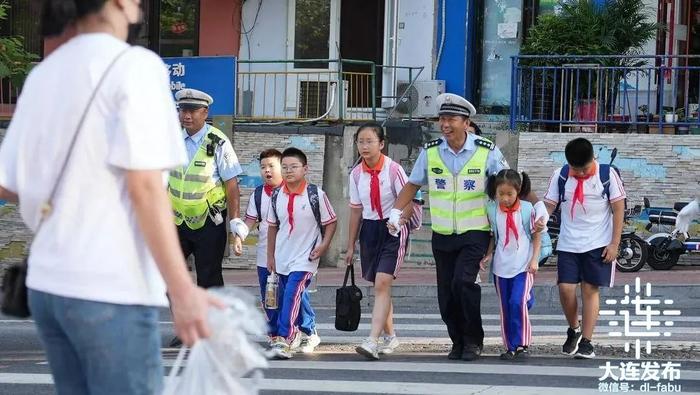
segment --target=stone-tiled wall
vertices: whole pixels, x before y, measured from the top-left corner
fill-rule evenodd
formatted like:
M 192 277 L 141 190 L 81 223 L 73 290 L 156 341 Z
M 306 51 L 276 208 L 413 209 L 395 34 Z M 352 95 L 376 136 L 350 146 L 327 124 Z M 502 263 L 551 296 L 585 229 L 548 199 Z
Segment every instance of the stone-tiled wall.
M 671 206 L 674 201 L 687 201 L 698 193 L 700 177 L 700 136 L 688 135 L 604 134 L 542 133 L 526 133 L 519 134 L 518 168 L 526 172 L 531 176 L 534 190 L 541 196 L 545 193 L 548 181 L 555 168 L 565 163 L 564 149 L 567 142 L 575 137 L 585 137 L 591 141 L 602 163 L 609 163 L 612 149 L 617 147 L 618 153 L 614 163 L 621 171 L 628 197 L 628 205 L 641 204 L 644 196 L 649 197 L 654 206 Z
M 0 262 L 5 263 L 20 262 L 26 254 L 32 237 L 32 235 L 21 220 L 17 205 L 5 203 L 0 203 Z M 2 141 L 6 131 L 5 129 L 0 128 L 0 144 Z

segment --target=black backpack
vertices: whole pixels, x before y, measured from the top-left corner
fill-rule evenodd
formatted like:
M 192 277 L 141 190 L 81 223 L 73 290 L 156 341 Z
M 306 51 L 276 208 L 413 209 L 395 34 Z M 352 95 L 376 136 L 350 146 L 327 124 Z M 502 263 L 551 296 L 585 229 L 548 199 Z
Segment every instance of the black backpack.
M 264 186 L 264 184 L 256 187 L 254 191 L 254 203 L 256 208 L 257 216 L 257 220 L 258 222 L 262 222 L 261 206 L 262 195 Z
M 354 272 L 354 267 L 351 265 L 347 267 L 343 284 L 340 288 L 336 289 L 335 328 L 340 331 L 353 331 L 357 330 L 361 316 L 361 309 L 360 302 L 363 296 L 360 288 L 355 285 Z M 347 285 L 349 276 L 351 279 L 351 286 Z
M 604 198 L 609 199 L 610 191 L 610 171 L 611 169 L 615 171 L 617 175 L 623 183 L 623 189 L 624 187 L 624 182 L 622 179 L 619 169 L 615 166 L 611 164 L 599 164 L 599 178 L 603 186 L 603 191 L 602 195 Z M 558 180 L 559 198 L 559 202 L 555 210 L 555 211 L 559 209 L 561 203 L 566 200 L 564 196 L 565 192 L 565 185 L 568 179 L 569 170 L 569 165 L 567 164 L 561 168 Z M 624 202 L 624 207 L 627 208 L 627 200 L 625 197 Z
M 320 230 L 322 239 L 324 237 L 325 231 L 321 221 L 320 205 L 318 189 L 317 185 L 313 184 L 308 184 L 308 197 L 310 204 L 312 210 L 318 226 Z M 281 187 L 278 187 L 273 190 L 271 197 L 271 207 L 274 213 L 277 225 L 279 226 L 279 218 L 277 214 L 276 206 L 277 200 Z M 257 195 L 257 188 L 256 190 L 256 206 L 260 207 L 259 206 Z M 262 192 L 262 187 L 260 191 L 260 197 Z

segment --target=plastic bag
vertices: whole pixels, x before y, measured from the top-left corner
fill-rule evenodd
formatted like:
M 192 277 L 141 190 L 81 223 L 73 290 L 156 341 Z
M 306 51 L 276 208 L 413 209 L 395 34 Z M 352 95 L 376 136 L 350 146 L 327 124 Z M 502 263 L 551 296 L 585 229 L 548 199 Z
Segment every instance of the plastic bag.
M 266 320 L 257 306 L 257 299 L 239 288 L 221 288 L 208 290 L 228 306 L 224 309 L 210 308 L 208 319 L 211 331 L 211 338 L 200 340 L 194 344 L 187 357 L 187 365 L 179 379 L 177 376 L 183 364 L 188 348 L 182 347 L 168 377 L 163 395 L 216 395 L 245 394 L 252 395 L 257 394 L 256 381 L 263 376 L 259 369 L 266 368 L 268 364 L 261 347 L 252 340 L 254 336 L 263 335 L 266 330 Z M 254 378 L 242 382 L 241 378 L 255 370 Z

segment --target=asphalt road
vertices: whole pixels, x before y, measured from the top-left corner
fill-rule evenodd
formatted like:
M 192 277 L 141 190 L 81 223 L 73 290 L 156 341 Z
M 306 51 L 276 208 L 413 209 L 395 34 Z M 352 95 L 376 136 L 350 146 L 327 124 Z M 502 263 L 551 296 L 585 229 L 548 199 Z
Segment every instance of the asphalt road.
M 369 332 L 370 317 L 365 314 L 358 332 L 337 332 L 333 327 L 333 310 L 328 308 L 317 309 L 317 327 L 323 343 L 313 355 L 297 354 L 290 361 L 271 361 L 258 384 L 262 394 L 332 394 L 343 393 L 366 394 L 388 393 L 417 394 L 510 394 L 559 394 L 600 393 L 606 383 L 620 390 L 621 381 L 601 380 L 606 362 L 618 368 L 621 363 L 642 363 L 623 350 L 624 341 L 607 335 L 609 318 L 603 318 L 595 341 L 598 358 L 594 360 L 577 360 L 558 354 L 564 339 L 565 323 L 556 309 L 532 311 L 534 343 L 530 360 L 524 363 L 502 362 L 497 357 L 502 350 L 499 318 L 492 314 L 484 314 L 486 337 L 485 355 L 477 362 L 448 361 L 446 355 L 450 340 L 434 307 L 403 308 L 396 310 L 396 328 L 402 344 L 395 353 L 375 362 L 368 361 L 354 352 L 354 348 Z M 0 316 L 0 394 L 52 394 L 53 388 L 49 368 L 32 322 L 15 320 Z M 653 355 L 643 357 L 646 362 L 666 363 L 672 361 L 679 363 L 680 379 L 652 381 L 648 385 L 674 385 L 665 389 L 679 389 L 684 393 L 700 393 L 700 342 L 697 333 L 700 329 L 700 310 L 689 310 L 676 320 L 671 337 L 654 343 Z M 166 309 L 161 315 L 163 343 L 166 347 L 172 334 L 169 314 Z M 173 364 L 177 350 L 164 348 L 163 353 L 166 370 Z M 625 382 L 628 390 L 639 391 L 644 382 L 634 380 Z M 245 385 L 251 385 L 251 379 L 244 379 Z

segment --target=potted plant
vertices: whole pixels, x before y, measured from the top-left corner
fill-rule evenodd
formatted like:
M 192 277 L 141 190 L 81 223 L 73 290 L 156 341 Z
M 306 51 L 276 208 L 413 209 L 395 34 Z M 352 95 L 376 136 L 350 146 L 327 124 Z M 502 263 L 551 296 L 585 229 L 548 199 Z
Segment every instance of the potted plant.
M 642 52 L 645 44 L 656 36 L 661 25 L 651 20 L 646 0 L 627 0 L 605 1 L 603 5 L 591 0 L 560 1 L 560 12 L 556 14 L 545 14 L 538 17 L 535 25 L 527 31 L 521 51 L 521 55 L 559 55 L 551 58 L 523 58 L 520 64 L 526 66 L 535 66 L 558 67 L 548 71 L 547 79 L 562 78 L 565 64 L 588 64 L 595 63 L 603 66 L 610 76 L 605 78 L 605 84 L 596 76 L 581 72 L 579 86 L 602 84 L 602 91 L 596 95 L 588 98 L 588 89 L 580 89 L 578 97 L 571 98 L 575 104 L 583 99 L 594 100 L 602 115 L 600 119 L 608 121 L 608 115 L 614 113 L 621 81 L 625 75 L 624 71 L 641 67 L 647 60 L 622 55 L 634 55 Z M 544 81 L 545 87 L 551 91 L 552 96 L 562 95 L 561 84 L 557 85 L 557 91 L 550 87 L 549 81 Z M 576 57 L 583 55 L 618 55 L 614 57 L 603 57 L 596 59 Z M 552 119 L 557 116 L 556 111 L 552 111 Z
M 630 115 L 623 115 L 623 107 L 617 106 L 614 114 L 608 115 L 608 121 L 613 122 L 608 125 L 609 127 L 609 132 L 616 133 L 624 133 L 628 131 L 628 123 L 630 120 Z
M 679 114 L 671 107 L 663 106 L 664 112 L 664 122 L 667 123 L 674 123 L 678 122 Z
M 637 122 L 636 127 L 637 133 L 649 133 L 649 127 L 648 123 L 652 120 L 648 109 L 648 105 L 645 104 L 638 107 L 639 112 L 636 117 Z
M 678 108 L 674 113 L 676 117 L 676 122 L 686 122 L 685 115 L 685 109 L 683 108 Z M 681 135 L 685 135 L 689 134 L 689 126 L 687 125 L 682 125 L 682 124 L 676 126 L 676 134 Z

